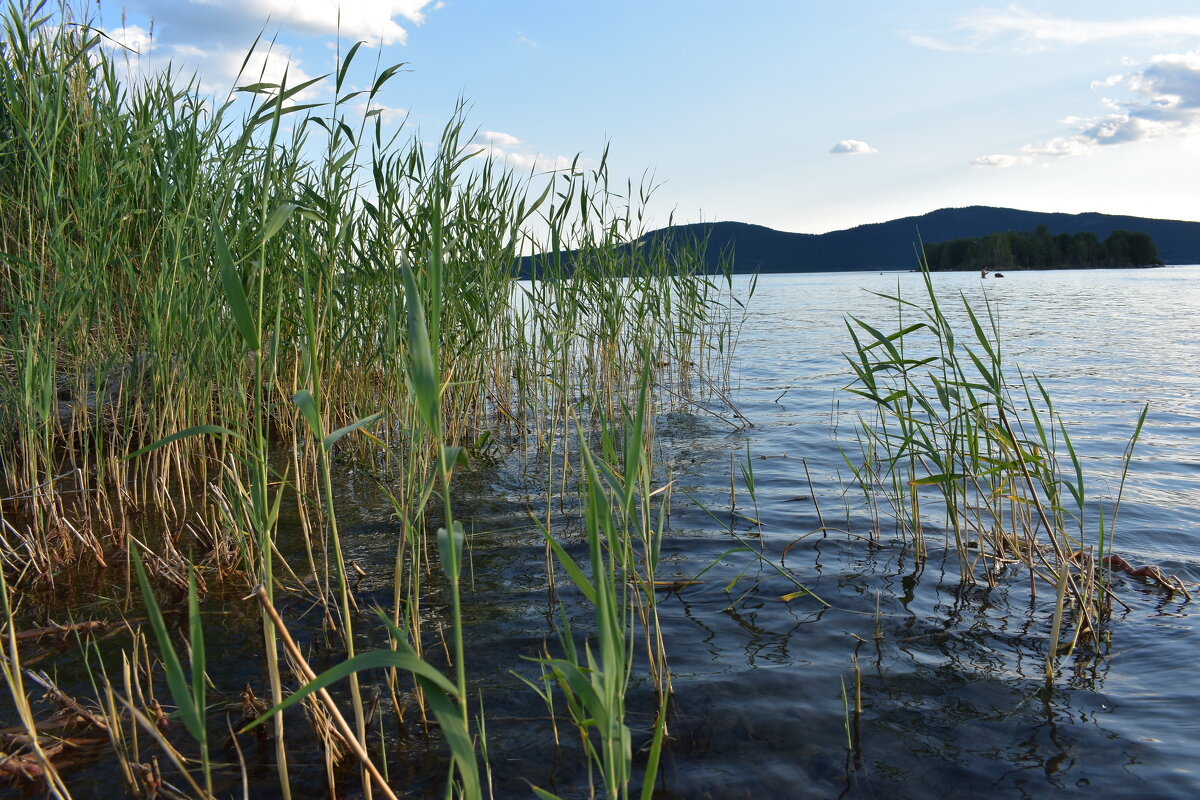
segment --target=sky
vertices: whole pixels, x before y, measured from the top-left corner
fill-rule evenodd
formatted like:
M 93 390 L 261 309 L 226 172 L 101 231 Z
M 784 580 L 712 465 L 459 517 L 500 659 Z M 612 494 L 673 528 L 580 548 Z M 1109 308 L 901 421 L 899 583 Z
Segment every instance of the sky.
M 338 53 L 363 40 L 350 81 L 367 87 L 374 71 L 402 61 L 406 66 L 375 99 L 385 122 L 434 139 L 462 99 L 467 104 L 467 126 L 478 148 L 518 170 L 541 175 L 572 161 L 594 168 L 608 145 L 610 175 L 656 185 L 648 207 L 650 227 L 676 222 L 738 220 L 796 232 L 818 233 L 954 207 L 979 204 L 1071 213 L 1090 211 L 1200 221 L 1200 4 L 1192 0 L 976 3 L 943 0 L 811 2 L 804 0 L 337 0 L 128 0 L 123 6 L 103 0 L 97 22 L 112 39 L 129 44 L 135 70 L 173 69 L 198 76 L 206 92 L 228 93 L 255 37 L 263 37 L 248 71 L 277 81 L 287 70 L 289 85 L 333 71 Z M 318 86 L 305 100 L 327 101 L 331 91 Z

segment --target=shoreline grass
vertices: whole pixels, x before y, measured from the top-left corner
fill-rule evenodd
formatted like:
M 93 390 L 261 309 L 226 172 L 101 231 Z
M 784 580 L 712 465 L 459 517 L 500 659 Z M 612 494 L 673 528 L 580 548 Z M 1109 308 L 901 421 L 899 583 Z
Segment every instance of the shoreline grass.
M 4 13 L 0 81 L 0 531 L 6 592 L 52 592 L 78 571 L 136 567 L 140 594 L 154 624 L 156 648 L 135 637 L 121 670 L 102 662 L 95 677 L 103 725 L 129 791 L 137 796 L 172 781 L 197 797 L 215 794 L 209 744 L 222 735 L 206 713 L 204 638 L 196 620 L 208 582 L 259 589 L 261 652 L 272 706 L 283 708 L 300 677 L 316 678 L 289 641 L 277 598 L 298 592 L 315 602 L 349 682 L 350 730 L 331 699 L 306 698 L 304 720 L 292 711 L 271 716 L 278 792 L 293 797 L 288 748 L 293 726 L 309 726 L 325 756 L 330 786 L 344 780 L 336 764 L 356 752 L 363 795 L 390 794 L 369 754 L 381 745 L 370 726 L 379 702 L 366 697 L 351 666 L 374 654 L 356 652 L 357 607 L 334 499 L 331 459 L 355 463 L 375 476 L 399 521 L 391 601 L 387 700 L 401 727 L 406 706 L 432 710 L 454 753 L 445 796 L 482 797 L 476 754 L 487 754 L 473 721 L 459 598 L 466 535 L 451 506 L 451 474 L 501 440 L 523 453 L 551 525 L 551 509 L 595 493 L 599 468 L 628 523 L 603 542 L 610 568 L 593 584 L 627 603 L 635 535 L 647 566 L 653 562 L 650 468 L 597 466 L 645 463 L 655 408 L 721 392 L 737 332 L 729 277 L 706 275 L 702 248 L 635 247 L 647 187 L 612 190 L 606 159 L 543 176 L 515 174 L 473 151 L 460 109 L 430 148 L 416 134 L 386 132 L 370 104 L 399 68 L 379 69 L 368 91 L 352 90 L 345 80 L 359 47 L 344 52 L 331 75 L 291 86 L 244 74 L 229 101 L 214 101 L 170 71 L 129 81 L 86 18 L 10 4 Z M 665 704 L 669 682 L 650 576 L 621 618 L 642 620 L 647 663 Z M 604 739 L 604 782 L 609 796 L 624 796 L 631 774 L 628 736 Z M 167 720 L 151 688 L 165 679 L 198 753 L 161 731 Z M 181 652 L 157 609 L 186 599 L 194 624 Z M 282 558 L 279 522 L 284 503 L 295 504 L 303 560 Z M 39 755 L 35 720 L 22 713 L 35 759 L 52 793 L 70 796 L 50 760 Z M 425 658 L 432 634 L 443 638 L 454 691 L 439 685 Z M 429 592 L 449 591 L 450 615 L 443 633 L 425 631 Z M 15 644 L 5 662 L 6 685 L 21 708 L 29 709 Z M 634 669 L 633 630 L 620 626 L 621 670 L 604 654 L 605 675 Z M 518 258 L 537 251 L 535 280 L 517 282 Z M 139 730 L 167 760 L 146 766 Z M 18 613 L 7 606 L 4 623 L 11 642 Z

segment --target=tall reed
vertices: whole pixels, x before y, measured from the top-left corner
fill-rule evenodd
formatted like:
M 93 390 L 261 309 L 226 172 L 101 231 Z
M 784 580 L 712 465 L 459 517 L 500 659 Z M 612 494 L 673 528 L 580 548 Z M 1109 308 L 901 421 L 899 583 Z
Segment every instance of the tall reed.
M 386 130 L 376 98 L 400 73 L 398 65 L 376 70 L 359 90 L 358 44 L 339 52 L 330 75 L 296 84 L 245 73 L 227 98 L 212 99 L 172 70 L 130 78 L 87 18 L 68 20 L 62 11 L 8 4 L 0 47 L 0 534 L 5 575 L 24 591 L 42 591 L 80 571 L 130 561 L 131 519 L 154 519 L 145 542 L 147 609 L 161 584 L 189 590 L 192 606 L 205 591 L 198 575 L 260 590 L 262 656 L 274 706 L 284 709 L 292 673 L 310 685 L 317 679 L 288 644 L 278 591 L 312 595 L 350 679 L 353 733 L 336 731 L 335 698 L 308 706 L 330 763 L 343 748 L 356 752 L 366 794 L 381 785 L 373 770 L 367 703 L 357 682 L 359 618 L 336 503 L 335 457 L 373 474 L 398 516 L 389 634 L 388 691 L 398 719 L 412 695 L 437 716 L 455 755 L 448 793 L 479 796 L 461 609 L 466 532 L 451 503 L 451 473 L 501 442 L 521 459 L 546 532 L 554 533 L 553 513 L 594 492 L 592 471 L 621 482 L 615 507 L 629 530 L 607 545 L 616 570 L 641 576 L 625 610 L 645 632 L 646 665 L 664 698 L 670 680 L 657 623 L 652 577 L 665 517 L 651 506 L 652 465 L 645 455 L 656 409 L 721 393 L 736 339 L 737 311 L 728 274 L 708 276 L 702 242 L 666 246 L 642 237 L 642 210 L 651 188 L 612 182 L 606 156 L 543 176 L 516 174 L 478 153 L 460 108 L 428 145 L 418 132 Z M 217 732 L 205 726 L 203 637 L 190 633 L 191 681 L 167 629 L 155 624 L 155 637 L 179 711 L 204 754 Z M 447 632 L 453 680 L 447 681 L 426 662 L 425 598 L 440 589 L 451 598 Z M 282 712 L 271 717 L 280 793 L 290 798 L 292 777 Z M 625 458 L 626 472 L 590 468 L 579 437 L 601 442 L 605 464 Z M 630 628 L 622 624 L 612 640 L 626 682 L 634 663 Z M 154 715 L 128 692 L 128 707 L 104 702 L 111 714 Z M 280 532 L 284 503 L 295 505 L 300 530 Z M 14 699 L 25 697 L 18 670 L 5 672 Z M 533 279 L 517 281 L 523 263 Z
M 898 310 L 894 329 L 882 329 L 852 316 L 846 323 L 855 351 L 847 356 L 856 379 L 848 390 L 869 401 L 874 411 L 859 425 L 859 446 L 865 457 L 855 476 L 871 496 L 883 498 L 921 553 L 925 547 L 923 522 L 931 519 L 922 502 L 922 490 L 936 491 L 952 552 L 963 580 L 995 583 L 1000 565 L 1016 561 L 1028 567 L 1035 594 L 1038 582 L 1048 585 L 1057 597 L 1046 667 L 1051 671 L 1061 645 L 1064 608 L 1074 620 L 1067 648 L 1086 635 L 1095 635 L 1111 604 L 1099 563 L 1109 548 L 1120 495 L 1111 501 L 1111 512 L 1088 496 L 1080 457 L 1042 381 L 1018 370 L 1015 378 L 1002 357 L 1000 328 L 990 306 L 981 314 L 962 296 L 961 311 L 968 329 L 962 337 L 947 315 L 929 273 L 923 266 L 924 295 L 919 301 L 886 294 Z M 1148 410 L 1144 408 L 1134 427 L 1121 467 L 1124 475 Z

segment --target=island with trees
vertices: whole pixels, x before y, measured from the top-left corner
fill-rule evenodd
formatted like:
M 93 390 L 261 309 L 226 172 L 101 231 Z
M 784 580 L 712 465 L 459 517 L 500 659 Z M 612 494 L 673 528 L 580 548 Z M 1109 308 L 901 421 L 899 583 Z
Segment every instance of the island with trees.
M 963 238 L 923 245 L 925 260 L 931 271 L 976 270 L 1065 269 L 1144 267 L 1163 265 L 1151 236 L 1145 233 L 1115 230 L 1102 241 L 1093 232 L 1051 234 L 1046 225 L 1039 225 L 1034 232 L 1003 231 L 976 238 Z

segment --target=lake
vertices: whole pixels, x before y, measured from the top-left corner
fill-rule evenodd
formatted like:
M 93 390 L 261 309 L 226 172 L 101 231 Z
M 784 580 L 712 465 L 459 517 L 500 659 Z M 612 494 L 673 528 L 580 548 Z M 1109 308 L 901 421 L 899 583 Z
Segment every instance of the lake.
M 656 473 L 673 487 L 658 579 L 675 583 L 657 597 L 674 690 L 656 798 L 1001 797 L 1093 796 L 1200 797 L 1200 711 L 1193 660 L 1200 651 L 1196 607 L 1139 578 L 1116 575 L 1119 604 L 1099 641 L 1060 658 L 1055 682 L 1044 679 L 1054 592 L 1031 593 L 1028 572 L 1018 563 L 1002 569 L 995 584 L 963 582 L 936 513 L 927 520 L 923 558 L 851 484 L 842 448 L 853 449 L 857 416 L 867 405 L 842 390 L 849 383 L 847 313 L 887 331 L 895 329 L 896 304 L 873 293 L 922 298 L 921 275 L 855 272 L 763 276 L 757 281 L 732 365 L 729 402 L 683 403 L 657 416 Z M 1149 270 L 1018 272 L 982 281 L 976 273 L 937 274 L 931 277 L 948 315 L 965 324 L 956 299 L 961 292 L 978 311 L 989 304 L 999 322 L 1005 359 L 1042 379 L 1079 450 L 1090 493 L 1112 500 L 1121 479 L 1121 457 L 1144 403 L 1151 406 L 1125 489 L 1112 548 L 1133 564 L 1151 563 L 1194 586 L 1200 573 L 1200 266 Z M 554 650 L 559 598 L 580 637 L 589 629 L 590 607 L 561 579 L 553 592 L 545 575 L 545 541 L 528 516 L 545 508 L 525 475 L 504 465 L 472 469 L 456 479 L 456 506 L 469 531 L 469 578 L 464 588 L 467 662 L 474 701 L 485 717 L 494 796 L 531 797 L 530 782 L 568 798 L 588 796 L 586 760 L 575 733 L 519 679 L 538 677 L 533 658 Z M 371 479 L 353 470 L 340 471 L 336 499 L 349 559 L 367 569 L 354 591 L 360 608 L 390 607 L 397 525 Z M 245 682 L 266 694 L 254 608 L 237 590 L 206 602 L 213 704 L 233 703 Z M 447 763 L 438 734 L 422 735 L 410 708 L 405 725 L 381 724 L 391 779 L 403 797 L 442 797 Z M 627 699 L 637 787 L 652 729 L 654 696 L 639 650 Z M 311 602 L 299 597 L 279 601 L 318 669 L 336 663 Z M 325 771 L 305 722 L 291 724 L 292 779 L 323 797 Z M 77 797 L 109 797 L 119 778 L 111 759 L 101 757 L 69 781 Z M 255 797 L 279 796 L 270 744 L 243 744 Z M 428 605 L 428 658 L 444 668 L 435 629 L 446 599 L 434 590 Z M 569 514 L 555 514 L 555 534 L 578 559 L 586 550 Z M 225 746 L 218 775 L 221 796 L 240 791 L 234 751 Z M 361 650 L 381 644 L 381 628 L 366 611 L 357 626 Z M 59 680 L 87 695 L 85 678 L 64 668 Z M 736 294 L 749 295 L 750 279 L 736 279 Z M 828 604 L 796 591 L 798 581 Z
M 846 313 L 892 331 L 896 305 L 870 292 L 921 299 L 920 275 L 859 273 L 770 275 L 759 279 L 739 341 L 730 400 L 754 427 L 739 427 L 727 407 L 676 411 L 659 420 L 660 459 L 668 463 L 676 485 L 660 578 L 686 580 L 716 561 L 700 581 L 659 599 L 676 695 L 659 796 L 680 798 L 1054 796 L 1069 795 L 1200 797 L 1200 705 L 1194 681 L 1200 634 L 1194 607 L 1137 578 L 1117 576 L 1117 594 L 1129 606 L 1114 613 L 1108 642 L 1064 657 L 1052 688 L 1043 674 L 1054 594 L 1031 599 L 1027 573 L 1018 565 L 995 587 L 961 582 L 940 536 L 927 530 L 928 558 L 920 561 L 898 537 L 869 542 L 831 531 L 802 539 L 787 552 L 786 567 L 831 606 L 825 609 L 810 598 L 778 599 L 796 587 L 746 554 L 725 554 L 736 543 L 688 494 L 749 537 L 758 529 L 730 512 L 731 474 L 740 512 L 762 521 L 760 547 L 777 561 L 787 546 L 825 524 L 864 537 L 874 524 L 851 489 L 838 441 L 851 441 L 859 402 L 839 391 L 848 383 Z M 998 319 L 1007 362 L 1040 376 L 1067 425 L 1093 491 L 1114 497 L 1120 480 L 1120 460 L 1144 402 L 1151 404 L 1117 520 L 1113 549 L 1134 564 L 1152 563 L 1194 585 L 1200 571 L 1200 266 L 1147 270 L 1019 272 L 981 281 L 977 273 L 937 273 L 932 279 L 950 316 L 960 291 L 979 310 L 987 299 Z M 495 675 L 486 696 L 499 716 L 521 717 L 520 702 L 500 698 L 515 653 L 535 654 L 545 634 L 547 610 L 538 536 L 511 532 L 478 537 L 473 549 L 477 573 L 504 576 L 482 593 L 471 663 Z M 516 775 L 545 775 L 546 741 L 531 722 L 528 734 L 493 743 L 492 753 Z M 582 788 L 565 767 L 546 777 L 566 797 Z M 842 689 L 853 695 L 855 662 L 860 673 L 861 715 L 846 712 Z M 747 448 L 754 473 L 756 510 L 742 483 Z M 499 782 L 502 796 L 523 794 L 521 781 Z

